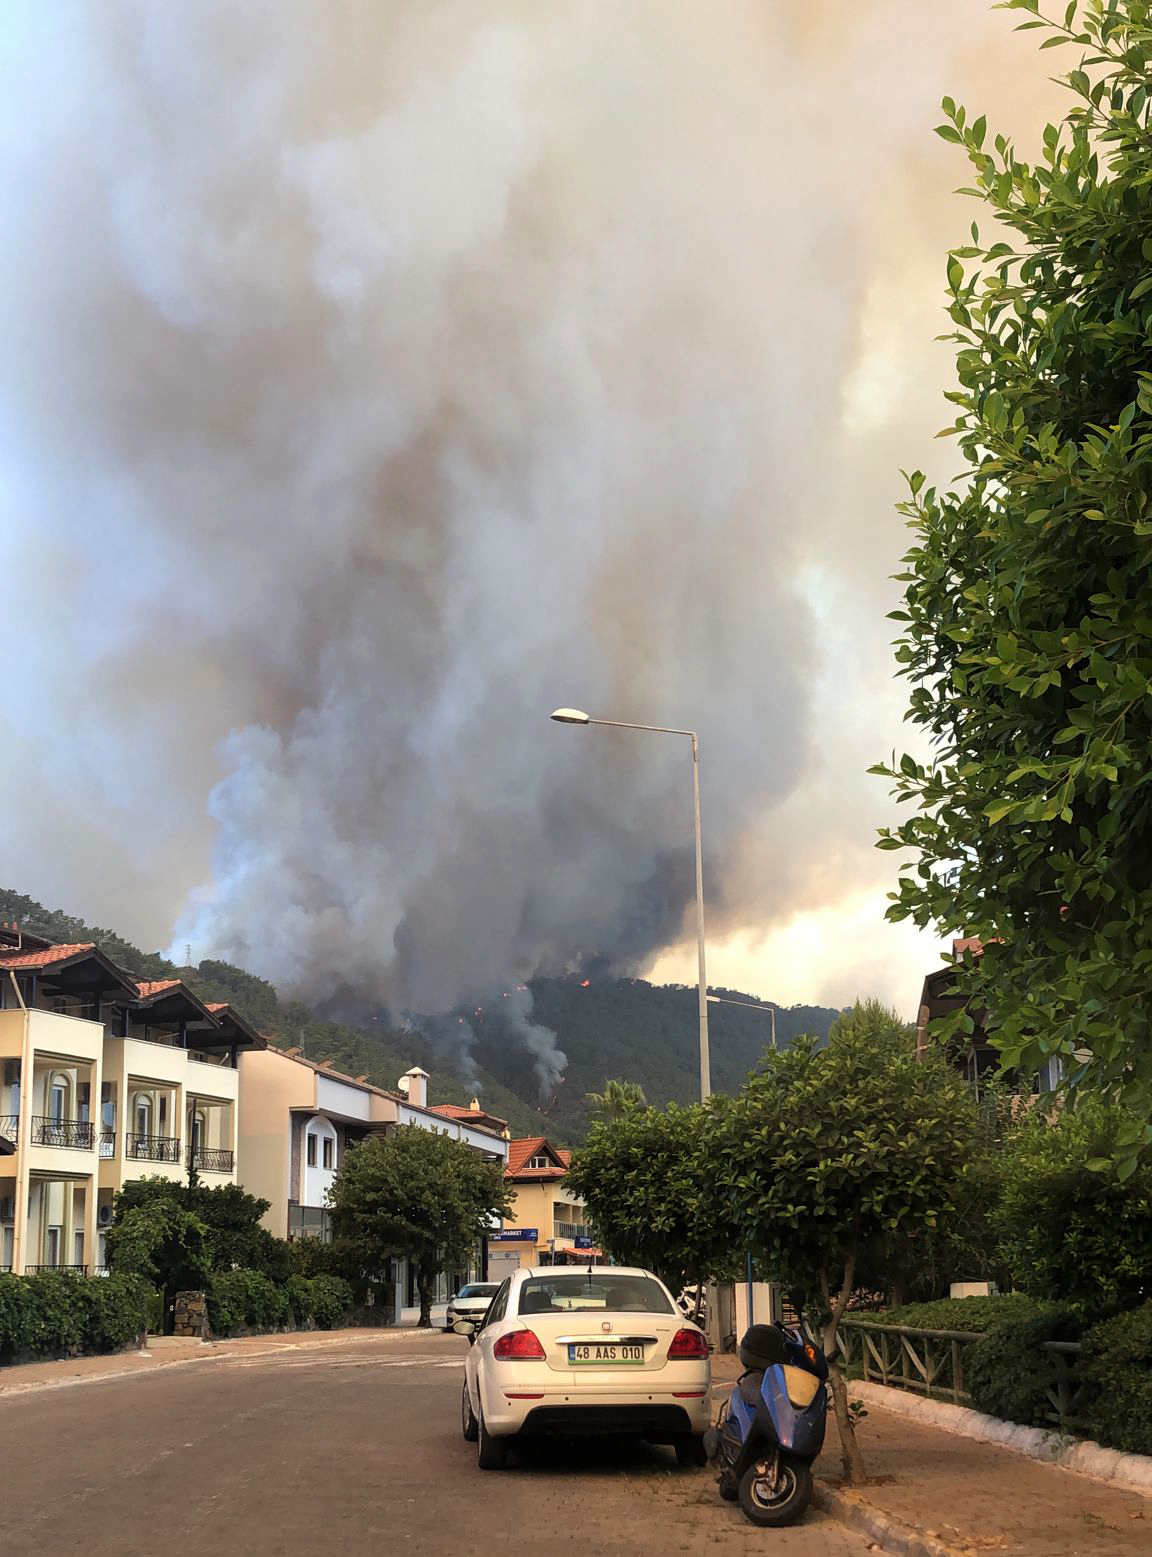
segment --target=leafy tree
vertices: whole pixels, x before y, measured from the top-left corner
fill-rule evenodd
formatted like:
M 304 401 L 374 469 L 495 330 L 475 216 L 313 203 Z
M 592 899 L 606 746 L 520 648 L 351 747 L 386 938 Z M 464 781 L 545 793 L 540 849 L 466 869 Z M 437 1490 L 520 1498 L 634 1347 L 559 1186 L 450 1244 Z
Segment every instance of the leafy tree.
M 1005 1156 L 1002 1200 L 994 1217 L 1001 1236 L 1002 1254 L 1017 1286 L 1033 1297 L 1067 1304 L 1088 1319 L 1105 1317 L 1140 1304 L 1152 1293 L 1152 1163 L 1143 1160 L 1129 1177 L 1120 1180 L 1112 1165 L 1117 1139 L 1130 1121 L 1123 1111 L 1087 1094 L 1053 1120 L 1036 1108 L 1014 1133 Z
M 1152 536 L 1152 12 L 1145 0 L 1090 0 L 1046 21 L 1036 0 L 1007 0 L 1004 8 L 1033 13 L 1021 26 L 1047 31 L 1042 48 L 1063 44 L 1080 52 L 1076 67 L 1063 79 L 1074 101 L 1060 123 L 1046 127 L 1039 161 L 1026 164 L 1008 141 L 946 98 L 940 135 L 964 148 L 996 236 L 955 250 L 948 261 L 949 308 L 957 346 L 956 435 L 966 466 L 951 490 L 936 490 L 916 471 L 904 510 L 917 539 L 908 555 L 898 659 L 913 684 L 909 717 L 934 741 L 935 759 L 924 765 L 909 756 L 880 769 L 918 809 L 878 845 L 914 850 L 888 917 L 964 929 L 984 940 L 986 952 L 961 977 L 975 1004 L 993 1009 L 1003 1064 L 1036 1068 L 1051 1052 L 1064 1056 L 1080 1079 L 1113 1092 L 1137 1112 L 1131 1135 L 1116 1139 L 1130 1174 L 1140 1145 L 1152 1139 L 1152 799 L 1147 761 L 1152 738 L 1152 614 L 1148 602 Z
M 635 1081 L 607 1079 L 602 1093 L 590 1092 L 585 1095 L 585 1101 L 591 1114 L 606 1119 L 611 1119 L 634 1109 L 647 1107 L 647 1100 L 642 1086 Z
M 734 1277 L 741 1241 L 728 1202 L 718 1188 L 715 1160 L 724 1132 L 727 1100 L 715 1098 L 706 1104 L 670 1105 L 665 1110 L 631 1105 L 593 1124 L 587 1144 L 575 1152 L 566 1182 L 584 1201 L 601 1246 L 620 1262 L 653 1269 L 675 1290 L 713 1278 Z
M 837 1351 L 837 1331 L 854 1288 L 857 1272 L 895 1237 L 932 1227 L 951 1206 L 972 1143 L 974 1106 L 962 1082 L 937 1051 L 918 1061 L 908 1027 L 877 1001 L 865 1001 L 839 1019 L 822 1051 L 810 1040 L 766 1056 L 763 1071 L 751 1077 L 732 1107 L 715 1170 L 762 1263 L 784 1281 L 821 1294 L 824 1349 L 830 1360 L 832 1394 L 848 1481 L 858 1480 L 863 1472 Z
M 207 1186 L 198 1181 L 184 1185 L 154 1175 L 128 1184 L 116 1195 L 115 1220 L 117 1224 L 130 1209 L 162 1200 L 173 1201 L 198 1219 L 204 1228 L 204 1249 L 211 1270 L 220 1271 L 238 1267 L 259 1271 L 276 1281 L 284 1281 L 294 1268 L 292 1247 L 260 1224 L 271 1202 L 249 1194 L 240 1185 Z
M 434 1280 L 445 1268 L 465 1268 L 496 1217 L 510 1214 L 511 1202 L 500 1162 L 486 1160 L 463 1143 L 442 1134 L 413 1125 L 401 1127 L 383 1139 L 372 1139 L 349 1151 L 331 1189 L 334 1236 L 356 1252 L 364 1268 L 380 1273 L 390 1258 L 406 1257 L 413 1263 L 420 1300 L 419 1327 L 429 1327 Z
M 162 1289 L 167 1303 L 177 1291 L 202 1289 L 208 1284 L 212 1267 L 207 1248 L 208 1228 L 173 1197 L 154 1196 L 120 1210 L 107 1235 L 107 1259 L 110 1270 L 115 1274 L 142 1276 Z

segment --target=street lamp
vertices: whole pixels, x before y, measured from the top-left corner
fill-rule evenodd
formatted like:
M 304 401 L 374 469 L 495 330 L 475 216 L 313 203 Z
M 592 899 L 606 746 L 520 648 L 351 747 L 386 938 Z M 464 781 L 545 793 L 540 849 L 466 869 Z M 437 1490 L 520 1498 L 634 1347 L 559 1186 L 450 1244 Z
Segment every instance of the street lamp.
M 558 708 L 549 716 L 556 722 L 578 725 L 595 725 L 656 733 L 665 733 L 688 737 L 691 743 L 693 782 L 696 911 L 698 950 L 698 1009 L 701 1099 L 705 1100 L 711 1095 L 708 1021 L 708 1001 L 706 977 L 703 902 L 701 823 L 699 774 L 699 744 L 696 731 L 659 727 L 613 720 L 593 718 L 581 710 L 570 708 Z
M 776 1007 L 762 1002 L 740 1000 L 729 997 L 721 997 L 710 994 L 707 998 L 709 1003 L 723 1003 L 752 1009 L 769 1013 L 771 1018 L 771 1044 L 774 1051 L 777 1047 L 776 1030 Z

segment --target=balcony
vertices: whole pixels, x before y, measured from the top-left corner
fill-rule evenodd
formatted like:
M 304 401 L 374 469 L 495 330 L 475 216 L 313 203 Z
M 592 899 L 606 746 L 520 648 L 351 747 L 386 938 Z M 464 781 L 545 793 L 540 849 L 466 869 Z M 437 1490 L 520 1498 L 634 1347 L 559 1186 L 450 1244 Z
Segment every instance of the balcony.
M 101 1128 L 99 1154 L 102 1159 L 114 1159 L 116 1134 L 115 1130 L 110 1128 Z
M 125 1156 L 132 1159 L 171 1163 L 179 1163 L 181 1159 L 181 1143 L 180 1138 L 129 1132 L 125 1134 Z
M 230 1150 L 206 1148 L 188 1151 L 185 1164 L 192 1170 L 222 1173 L 232 1173 L 234 1168 L 234 1153 Z
M 17 1139 L 19 1115 L 0 1115 L 0 1136 L 14 1143 Z
M 39 1274 L 52 1272 L 63 1273 L 85 1276 L 87 1272 L 87 1264 L 41 1264 L 37 1265 L 25 1265 L 24 1274 Z
M 90 1121 L 44 1116 L 31 1116 L 31 1142 L 36 1145 L 92 1151 L 95 1144 L 95 1127 Z
M 586 1225 L 558 1221 L 554 1223 L 554 1237 L 573 1240 L 589 1236 L 589 1229 Z

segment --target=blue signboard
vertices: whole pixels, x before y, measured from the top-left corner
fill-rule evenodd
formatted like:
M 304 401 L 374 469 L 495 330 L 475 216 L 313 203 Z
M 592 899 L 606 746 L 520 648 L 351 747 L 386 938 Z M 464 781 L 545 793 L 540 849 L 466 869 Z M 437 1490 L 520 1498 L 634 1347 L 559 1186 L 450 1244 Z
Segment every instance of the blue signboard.
M 538 1238 L 538 1228 L 506 1228 L 501 1230 L 491 1232 L 488 1236 L 490 1242 L 496 1241 L 500 1242 L 507 1241 L 527 1241 L 536 1242 Z
M 578 1236 L 574 1239 L 575 1249 L 590 1249 L 595 1247 L 595 1240 L 590 1236 Z

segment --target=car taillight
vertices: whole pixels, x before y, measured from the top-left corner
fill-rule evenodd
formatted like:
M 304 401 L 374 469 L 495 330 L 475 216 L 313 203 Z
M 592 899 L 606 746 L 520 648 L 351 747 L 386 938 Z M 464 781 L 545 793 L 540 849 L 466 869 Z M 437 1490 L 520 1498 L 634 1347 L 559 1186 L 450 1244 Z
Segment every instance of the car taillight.
M 695 1329 L 681 1328 L 674 1337 L 670 1345 L 667 1355 L 669 1360 L 707 1359 L 709 1354 L 707 1340 L 701 1332 Z
M 529 1329 L 523 1329 L 503 1335 L 493 1346 L 493 1358 L 502 1360 L 515 1359 L 545 1360 L 546 1354 L 537 1336 Z

